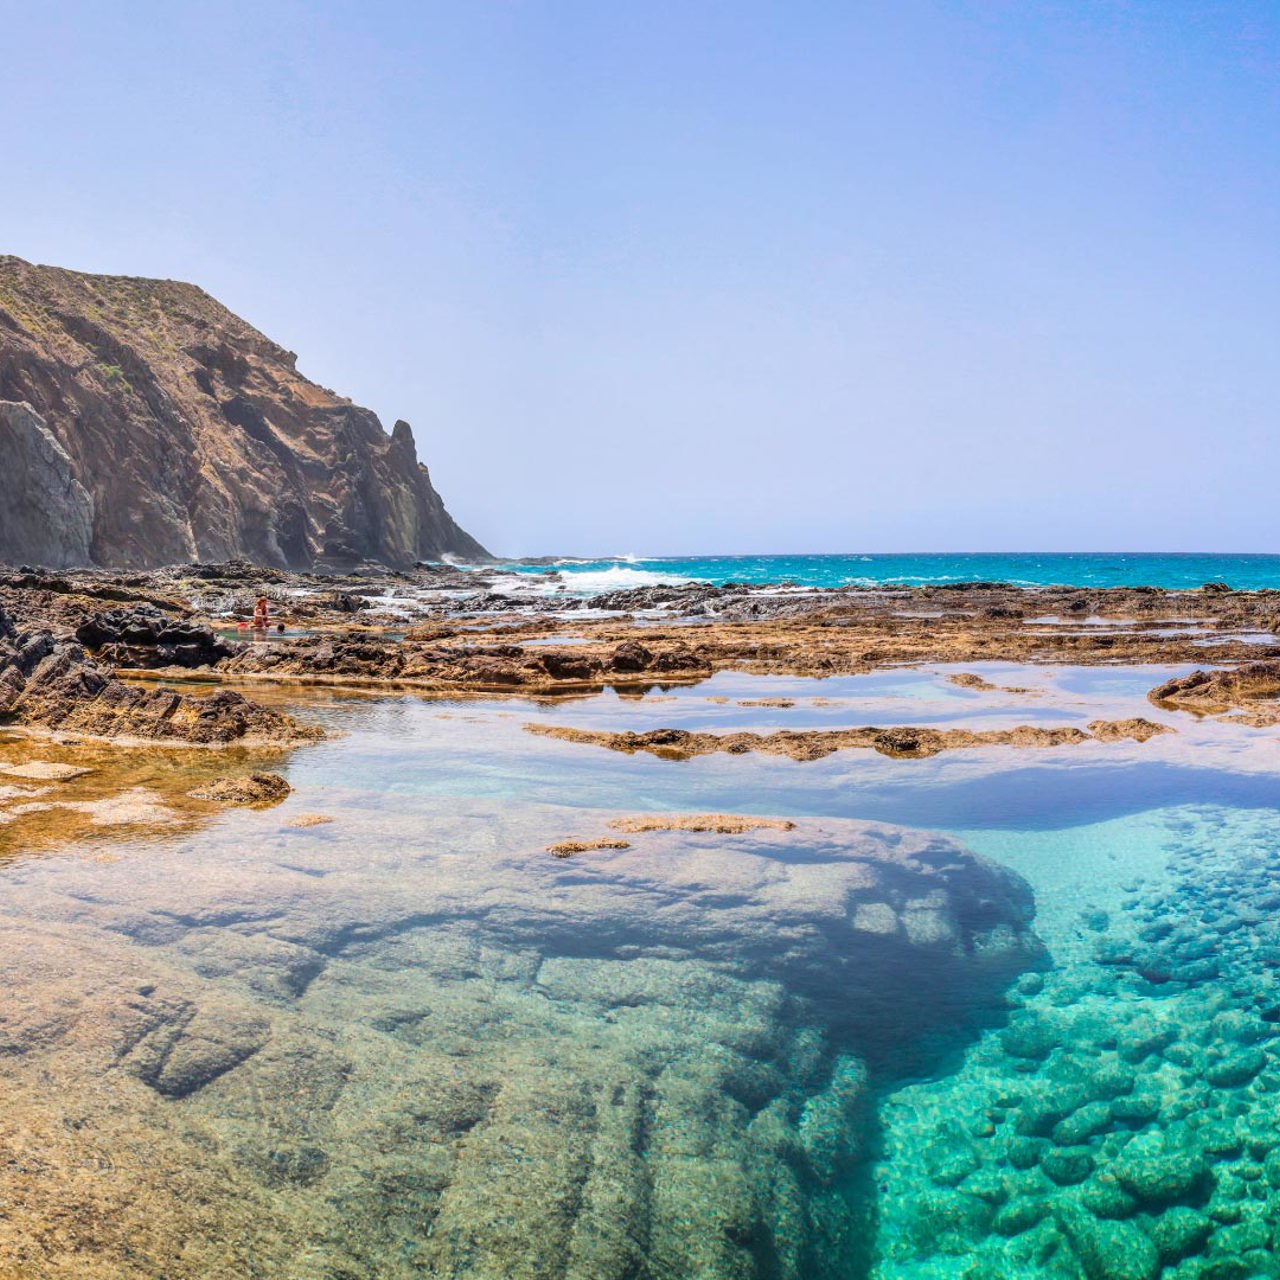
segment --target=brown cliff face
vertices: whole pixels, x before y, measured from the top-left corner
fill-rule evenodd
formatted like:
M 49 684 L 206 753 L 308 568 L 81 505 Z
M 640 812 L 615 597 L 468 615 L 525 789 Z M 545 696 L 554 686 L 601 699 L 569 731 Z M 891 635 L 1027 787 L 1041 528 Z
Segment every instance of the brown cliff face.
M 293 569 L 346 569 L 368 559 L 399 569 L 448 554 L 471 559 L 488 558 L 483 548 L 453 522 L 418 458 L 412 432 L 405 422 L 388 434 L 374 415 L 299 375 L 293 354 L 276 345 L 195 286 L 180 282 L 82 274 L 0 256 L 0 403 L 0 449 L 0 508 L 25 511 L 35 501 L 49 518 L 0 521 L 0 561 L 140 567 L 237 558 Z M 63 526 L 72 514 L 89 538 L 69 538 Z M 61 511 L 63 494 L 75 511 Z

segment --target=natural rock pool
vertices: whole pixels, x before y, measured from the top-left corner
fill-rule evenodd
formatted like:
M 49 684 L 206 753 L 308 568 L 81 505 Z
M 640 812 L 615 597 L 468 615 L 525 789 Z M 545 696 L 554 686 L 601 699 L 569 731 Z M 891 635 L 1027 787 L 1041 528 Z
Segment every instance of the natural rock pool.
M 0 1277 L 464 1277 L 488 1280 L 829 1280 L 1031 1276 L 1199 1280 L 1279 1274 L 1271 1232 L 1280 1217 L 1280 743 L 1275 732 L 1152 710 L 1143 694 L 1176 670 L 986 666 L 964 668 L 995 688 L 957 686 L 946 668 L 814 680 L 719 675 L 700 685 L 554 701 L 325 698 L 280 704 L 340 734 L 289 756 L 0 741 L 0 1088 Z M 681 761 L 617 753 L 525 733 L 530 722 L 608 729 L 1063 724 L 1150 714 L 1178 733 L 1025 752 L 997 746 L 909 761 L 853 750 L 810 761 L 719 754 Z M 227 810 L 188 798 L 198 782 L 266 764 L 287 774 L 295 794 L 275 808 Z M 553 856 L 558 841 L 618 845 Z M 785 819 L 758 828 L 724 815 Z

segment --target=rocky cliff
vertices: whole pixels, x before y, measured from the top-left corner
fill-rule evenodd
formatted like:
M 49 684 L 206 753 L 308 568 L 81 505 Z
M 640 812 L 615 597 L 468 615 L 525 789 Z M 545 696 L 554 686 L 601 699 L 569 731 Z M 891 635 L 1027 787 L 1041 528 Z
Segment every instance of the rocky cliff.
M 87 275 L 0 256 L 0 561 L 142 567 L 187 561 L 243 558 L 284 568 L 343 570 L 369 560 L 399 568 L 447 554 L 484 559 L 486 551 L 451 519 L 418 457 L 411 428 L 399 421 L 389 435 L 374 414 L 311 382 L 296 371 L 295 358 L 193 285 L 171 281 Z

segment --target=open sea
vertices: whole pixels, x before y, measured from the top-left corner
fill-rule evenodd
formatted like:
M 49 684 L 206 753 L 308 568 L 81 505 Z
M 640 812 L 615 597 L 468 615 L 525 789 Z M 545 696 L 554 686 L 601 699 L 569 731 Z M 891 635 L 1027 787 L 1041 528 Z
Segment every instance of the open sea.
M 1198 587 L 1207 582 L 1224 582 L 1236 590 L 1280 589 L 1280 554 L 1170 553 L 906 553 L 865 555 L 856 554 L 652 557 L 623 556 L 595 559 L 565 558 L 551 562 L 510 562 L 503 566 L 520 575 L 557 570 L 574 593 L 596 593 L 640 586 L 691 581 L 793 584 L 821 588 L 891 584 L 923 585 L 971 581 L 995 581 L 1030 587 L 1063 585 L 1098 588 L 1143 585 L 1181 589 Z

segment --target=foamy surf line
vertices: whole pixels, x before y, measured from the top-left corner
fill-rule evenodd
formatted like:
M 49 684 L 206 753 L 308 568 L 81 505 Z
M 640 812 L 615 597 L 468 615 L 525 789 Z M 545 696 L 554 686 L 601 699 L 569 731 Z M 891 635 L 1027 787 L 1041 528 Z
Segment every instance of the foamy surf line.
M 542 597 L 566 594 L 588 597 L 623 590 L 654 586 L 678 586 L 697 582 L 701 579 L 618 566 L 601 570 L 571 571 L 567 566 L 556 571 L 559 576 L 555 578 L 539 575 L 513 573 L 494 580 L 493 590 L 502 594 Z

